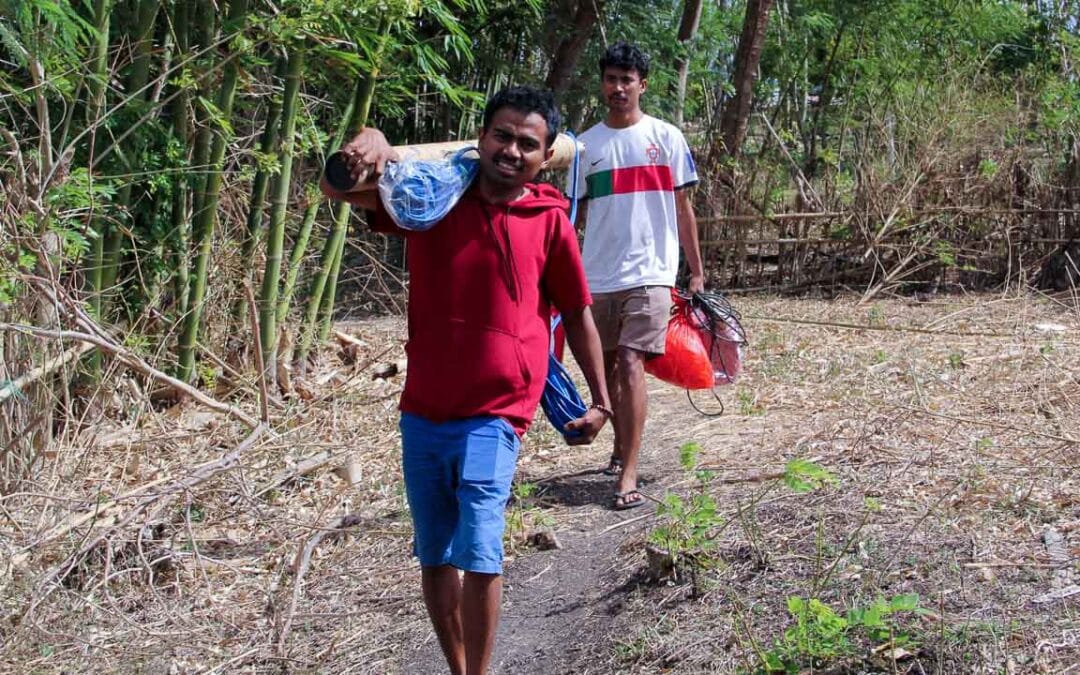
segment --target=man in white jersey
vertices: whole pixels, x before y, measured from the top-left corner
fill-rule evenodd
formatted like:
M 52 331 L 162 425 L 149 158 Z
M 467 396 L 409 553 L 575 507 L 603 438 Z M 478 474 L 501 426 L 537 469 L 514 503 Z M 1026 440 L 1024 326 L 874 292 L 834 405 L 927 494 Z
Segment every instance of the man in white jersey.
M 646 91 L 649 59 L 638 47 L 621 41 L 609 47 L 600 61 L 603 96 L 609 111 L 605 121 L 587 130 L 580 138 L 585 148 L 576 178 L 571 176 L 570 192 L 579 199 L 587 199 L 587 208 L 581 210 L 585 225 L 583 261 L 590 290 L 594 298 L 593 313 L 602 343 L 608 388 L 613 401 L 614 452 L 604 473 L 619 476 L 612 508 L 625 510 L 645 503 L 637 489 L 638 459 L 646 414 L 645 360 L 663 353 L 671 305 L 670 288 L 675 285 L 681 244 L 690 270 L 689 292 L 703 291 L 704 279 L 696 222 L 688 189 L 699 181 L 685 136 L 674 126 L 643 113 L 639 98 Z

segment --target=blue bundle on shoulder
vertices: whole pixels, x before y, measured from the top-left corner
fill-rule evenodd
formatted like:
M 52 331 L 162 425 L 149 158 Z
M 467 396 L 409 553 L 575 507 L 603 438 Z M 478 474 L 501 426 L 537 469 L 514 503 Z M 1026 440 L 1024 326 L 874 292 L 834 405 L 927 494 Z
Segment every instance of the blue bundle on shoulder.
M 446 216 L 469 187 L 479 170 L 479 159 L 465 155 L 476 150 L 470 147 L 461 150 L 444 160 L 406 160 L 388 164 L 378 182 L 378 189 L 383 206 L 397 225 L 404 229 L 414 231 L 426 231 Z

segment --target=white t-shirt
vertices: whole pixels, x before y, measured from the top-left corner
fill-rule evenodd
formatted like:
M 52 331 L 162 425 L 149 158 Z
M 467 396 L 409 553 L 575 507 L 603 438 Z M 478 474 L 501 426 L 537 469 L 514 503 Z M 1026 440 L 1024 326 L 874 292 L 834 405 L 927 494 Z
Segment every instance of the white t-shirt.
M 675 286 L 679 257 L 678 225 L 675 204 L 675 191 L 697 183 L 698 177 L 692 156 L 683 134 L 674 125 L 646 115 L 631 127 L 614 129 L 601 122 L 579 136 L 585 148 L 579 161 L 576 195 L 571 174 L 567 193 L 578 198 L 587 198 L 587 218 L 582 258 L 591 292 L 607 293 L 645 285 Z

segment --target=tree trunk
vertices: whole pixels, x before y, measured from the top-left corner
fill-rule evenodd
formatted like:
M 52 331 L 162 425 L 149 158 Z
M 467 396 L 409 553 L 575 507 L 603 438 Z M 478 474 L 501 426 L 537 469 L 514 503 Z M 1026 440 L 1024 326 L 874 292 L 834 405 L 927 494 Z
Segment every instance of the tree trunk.
M 735 64 L 732 82 L 735 94 L 728 102 L 723 112 L 721 123 L 721 137 L 723 145 L 717 156 L 732 156 L 738 153 L 746 135 L 753 102 L 753 91 L 765 39 L 770 9 L 774 0 L 747 0 L 747 7 L 742 30 L 736 52 Z
M 574 18 L 572 27 L 568 35 L 562 39 L 556 48 L 549 73 L 545 84 L 557 95 L 566 90 L 577 69 L 578 61 L 588 42 L 589 38 L 603 8 L 603 0 L 580 0 Z
M 697 33 L 703 9 L 703 0 L 685 0 L 677 38 L 680 44 L 680 54 L 676 60 L 677 79 L 676 92 L 675 122 L 676 126 L 682 126 L 684 119 L 684 109 L 690 60 L 690 42 Z

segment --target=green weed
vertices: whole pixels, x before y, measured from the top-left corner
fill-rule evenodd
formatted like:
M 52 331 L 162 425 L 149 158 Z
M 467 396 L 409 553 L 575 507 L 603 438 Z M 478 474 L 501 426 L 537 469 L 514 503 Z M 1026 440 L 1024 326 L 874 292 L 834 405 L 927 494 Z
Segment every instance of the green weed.
M 757 402 L 757 397 L 755 393 L 747 389 L 740 388 L 736 395 L 738 406 L 739 414 L 745 416 L 763 416 L 765 413 L 765 406 Z
M 800 673 L 808 669 L 825 668 L 844 660 L 855 658 L 864 653 L 867 640 L 874 646 L 886 645 L 893 648 L 912 645 L 917 641 L 904 630 L 897 616 L 907 613 L 922 613 L 918 594 L 901 594 L 886 600 L 880 597 L 868 606 L 853 608 L 842 615 L 826 604 L 815 598 L 789 597 L 787 603 L 788 612 L 793 622 L 771 649 L 759 654 L 758 673 Z
M 694 476 L 697 484 L 694 492 L 687 497 L 671 492 L 666 493 L 656 512 L 662 523 L 647 535 L 648 542 L 668 555 L 676 575 L 682 570 L 689 575 L 694 597 L 699 596 L 702 585 L 701 573 L 719 565 L 720 560 L 716 553 L 716 539 L 731 522 L 718 512 L 716 501 L 707 491 L 715 477 L 714 472 L 699 468 L 697 461 L 701 451 L 700 444 L 690 442 L 680 447 L 680 463 L 683 469 Z M 754 505 L 779 484 L 783 484 L 796 492 L 805 492 L 834 484 L 837 480 L 830 472 L 815 463 L 801 459 L 793 459 L 786 465 L 784 475 L 761 490 L 744 506 L 740 504 L 736 518 L 743 526 L 760 561 L 764 564 L 768 560 L 762 537 L 753 514 Z
M 867 311 L 867 320 L 869 325 L 877 327 L 883 327 L 886 323 L 886 317 L 884 309 L 877 305 L 872 305 Z
M 519 482 L 512 487 L 513 507 L 507 515 L 504 539 L 506 546 L 513 551 L 517 550 L 519 545 L 525 541 L 529 532 L 537 527 L 548 527 L 554 524 L 553 518 L 535 505 L 534 500 L 538 493 L 538 484 L 530 482 Z
M 962 368 L 966 365 L 964 361 L 964 355 L 962 351 L 954 351 L 949 353 L 947 360 L 948 366 L 952 369 L 957 370 Z

